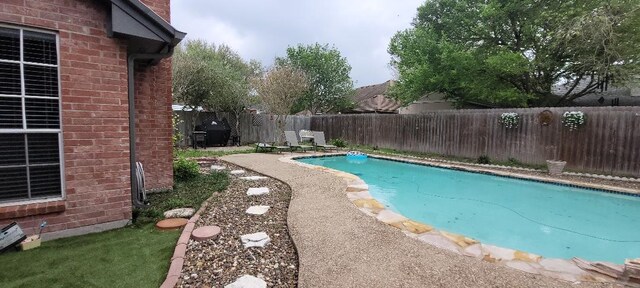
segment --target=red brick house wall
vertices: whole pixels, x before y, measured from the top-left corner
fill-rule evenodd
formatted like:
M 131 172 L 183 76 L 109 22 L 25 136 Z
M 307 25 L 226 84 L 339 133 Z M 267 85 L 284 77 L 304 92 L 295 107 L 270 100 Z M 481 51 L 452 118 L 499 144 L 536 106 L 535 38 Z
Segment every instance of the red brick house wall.
M 137 159 L 144 164 L 147 189 L 170 189 L 173 184 L 172 160 L 173 156 L 172 141 L 172 111 L 171 106 L 172 102 L 171 87 L 171 59 L 163 59 L 158 65 L 145 67 L 139 64 L 136 68 L 136 147 Z M 143 3 L 168 22 L 170 21 L 170 0 L 142 0 Z
M 60 50 L 59 66 L 62 108 L 61 118 L 63 135 L 65 200 L 60 201 L 13 206 L 0 205 L 0 225 L 16 221 L 28 232 L 32 232 L 42 219 L 48 221 L 49 225 L 45 232 L 50 232 L 130 219 L 132 210 L 130 187 L 127 76 L 127 47 L 124 41 L 107 37 L 108 5 L 102 1 L 74 0 L 2 0 L 0 4 L 0 23 L 51 30 L 58 33 Z M 139 161 L 143 162 L 147 175 L 147 185 L 153 188 L 164 188 L 172 186 L 171 156 L 171 73 L 169 60 L 164 60 L 160 65 L 145 69 L 138 69 L 136 77 L 139 96 L 136 100 Z M 167 19 L 169 15 L 169 0 L 144 1 L 160 15 Z

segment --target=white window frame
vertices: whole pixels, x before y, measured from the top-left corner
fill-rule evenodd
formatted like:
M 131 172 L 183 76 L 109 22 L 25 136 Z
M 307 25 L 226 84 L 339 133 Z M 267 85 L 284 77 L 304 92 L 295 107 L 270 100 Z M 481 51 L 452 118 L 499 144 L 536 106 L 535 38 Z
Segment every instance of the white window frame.
M 0 23 L 0 27 L 19 30 L 20 34 L 20 61 L 0 59 L 1 63 L 9 63 L 20 64 L 21 82 L 21 95 L 14 95 L 0 94 L 0 96 L 9 98 L 20 98 L 22 103 L 22 113 L 23 127 L 20 129 L 4 129 L 0 128 L 0 137 L 4 134 L 16 134 L 20 133 L 25 135 L 25 153 L 27 173 L 27 198 L 6 200 L 0 201 L 0 207 L 62 200 L 66 199 L 65 171 L 64 160 L 63 133 L 62 94 L 60 70 L 60 41 L 59 34 L 55 31 L 27 27 Z M 51 134 L 56 133 L 58 137 L 60 180 L 60 186 L 61 192 L 59 196 L 50 196 L 31 198 L 31 185 L 29 165 L 28 144 L 26 140 L 27 134 L 34 134 L 36 133 L 44 133 Z M 29 96 L 25 95 L 24 64 L 29 65 L 51 67 L 57 68 L 58 97 L 42 96 Z M 23 38 L 24 31 L 31 31 L 55 36 L 56 46 L 56 64 L 37 63 L 24 61 L 23 46 L 24 39 Z M 26 107 L 26 99 L 58 99 L 58 110 L 59 129 L 41 129 L 27 128 Z M 44 163 L 42 166 L 51 166 Z

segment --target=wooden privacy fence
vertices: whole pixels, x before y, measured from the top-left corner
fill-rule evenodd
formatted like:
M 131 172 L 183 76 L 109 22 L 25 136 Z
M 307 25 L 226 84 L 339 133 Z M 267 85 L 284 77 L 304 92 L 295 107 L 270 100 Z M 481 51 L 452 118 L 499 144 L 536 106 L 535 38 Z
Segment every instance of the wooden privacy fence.
M 242 143 L 271 142 L 275 142 L 280 136 L 277 127 L 277 120 L 275 115 L 261 114 L 244 114 L 240 116 L 239 128 Z M 311 122 L 311 116 L 291 115 L 286 117 L 285 130 L 299 131 L 304 129 L 309 131 Z
M 510 157 L 527 164 L 544 164 L 547 159 L 555 159 L 567 161 L 567 168 L 587 172 L 640 176 L 640 107 L 563 107 L 558 108 L 504 109 L 478 110 L 449 110 L 420 115 L 391 115 L 373 114 L 313 116 L 311 120 L 311 130 L 324 131 L 327 139 L 342 138 L 353 144 L 376 146 L 407 151 L 436 153 L 446 155 L 474 158 L 484 154 L 495 160 L 507 161 Z M 562 114 L 566 111 L 583 111 L 586 116 L 586 123 L 575 131 L 571 131 L 562 125 Z M 499 116 L 504 112 L 516 112 L 520 115 L 519 127 L 507 129 L 499 123 Z M 553 114 L 553 119 L 548 126 L 541 125 L 537 117 L 543 110 L 550 110 Z
M 274 142 L 277 136 L 276 116 L 264 114 L 250 114 L 246 113 L 240 115 L 239 128 L 242 144 L 261 142 Z M 187 146 L 191 145 L 190 138 L 192 127 L 199 124 L 206 119 L 214 117 L 220 119 L 226 118 L 232 130 L 231 135 L 235 135 L 235 115 L 223 112 L 216 113 L 212 112 L 198 112 L 194 120 L 194 111 L 174 111 L 179 117 L 180 121 L 178 125 L 178 130 L 182 137 L 180 145 Z M 291 115 L 286 117 L 286 130 L 291 130 L 298 131 L 304 129 L 306 130 L 310 129 L 310 116 L 305 116 Z

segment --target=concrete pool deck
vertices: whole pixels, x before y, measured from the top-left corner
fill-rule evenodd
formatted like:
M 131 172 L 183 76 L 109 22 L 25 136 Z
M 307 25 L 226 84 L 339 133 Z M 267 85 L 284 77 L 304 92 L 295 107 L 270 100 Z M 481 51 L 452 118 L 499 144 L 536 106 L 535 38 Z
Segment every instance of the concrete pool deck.
M 280 158 L 293 155 L 259 154 L 226 155 L 222 159 L 283 181 L 291 186 L 293 195 L 290 204 L 288 218 L 289 229 L 298 251 L 299 261 L 299 287 L 578 287 L 614 287 L 610 284 L 585 282 L 577 284 L 519 271 L 455 253 L 429 245 L 405 235 L 399 230 L 361 212 L 346 196 L 347 183 L 344 179 L 326 171 L 305 168 L 298 165 L 281 161 Z M 310 156 L 314 154 L 307 153 L 302 155 Z

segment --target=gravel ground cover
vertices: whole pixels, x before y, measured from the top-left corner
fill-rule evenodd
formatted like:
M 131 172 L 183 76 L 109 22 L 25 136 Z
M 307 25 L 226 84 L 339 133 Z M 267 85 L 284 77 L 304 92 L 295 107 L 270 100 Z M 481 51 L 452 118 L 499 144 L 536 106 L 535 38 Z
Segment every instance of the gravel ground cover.
M 264 280 L 269 287 L 293 287 L 297 286 L 298 268 L 298 258 L 294 244 L 289 235 L 287 224 L 287 215 L 291 192 L 289 186 L 272 178 L 255 181 L 242 180 L 238 177 L 260 175 L 248 170 L 242 175 L 230 175 L 230 184 L 226 190 L 218 194 L 207 207 L 196 224 L 196 228 L 201 226 L 214 225 L 221 227 L 222 231 L 218 238 L 201 242 L 191 240 L 188 245 L 181 277 L 177 287 L 223 287 L 245 274 L 255 276 Z M 257 232 L 266 232 L 272 241 L 263 248 L 255 247 L 244 249 L 239 236 Z M 212 165 L 222 165 L 231 170 L 244 168 L 210 158 L 197 158 L 204 172 Z M 250 215 L 245 213 L 246 209 L 255 205 L 267 205 L 271 208 L 263 215 Z M 267 187 L 271 190 L 268 195 L 254 196 L 246 196 L 246 190 L 253 187 Z

